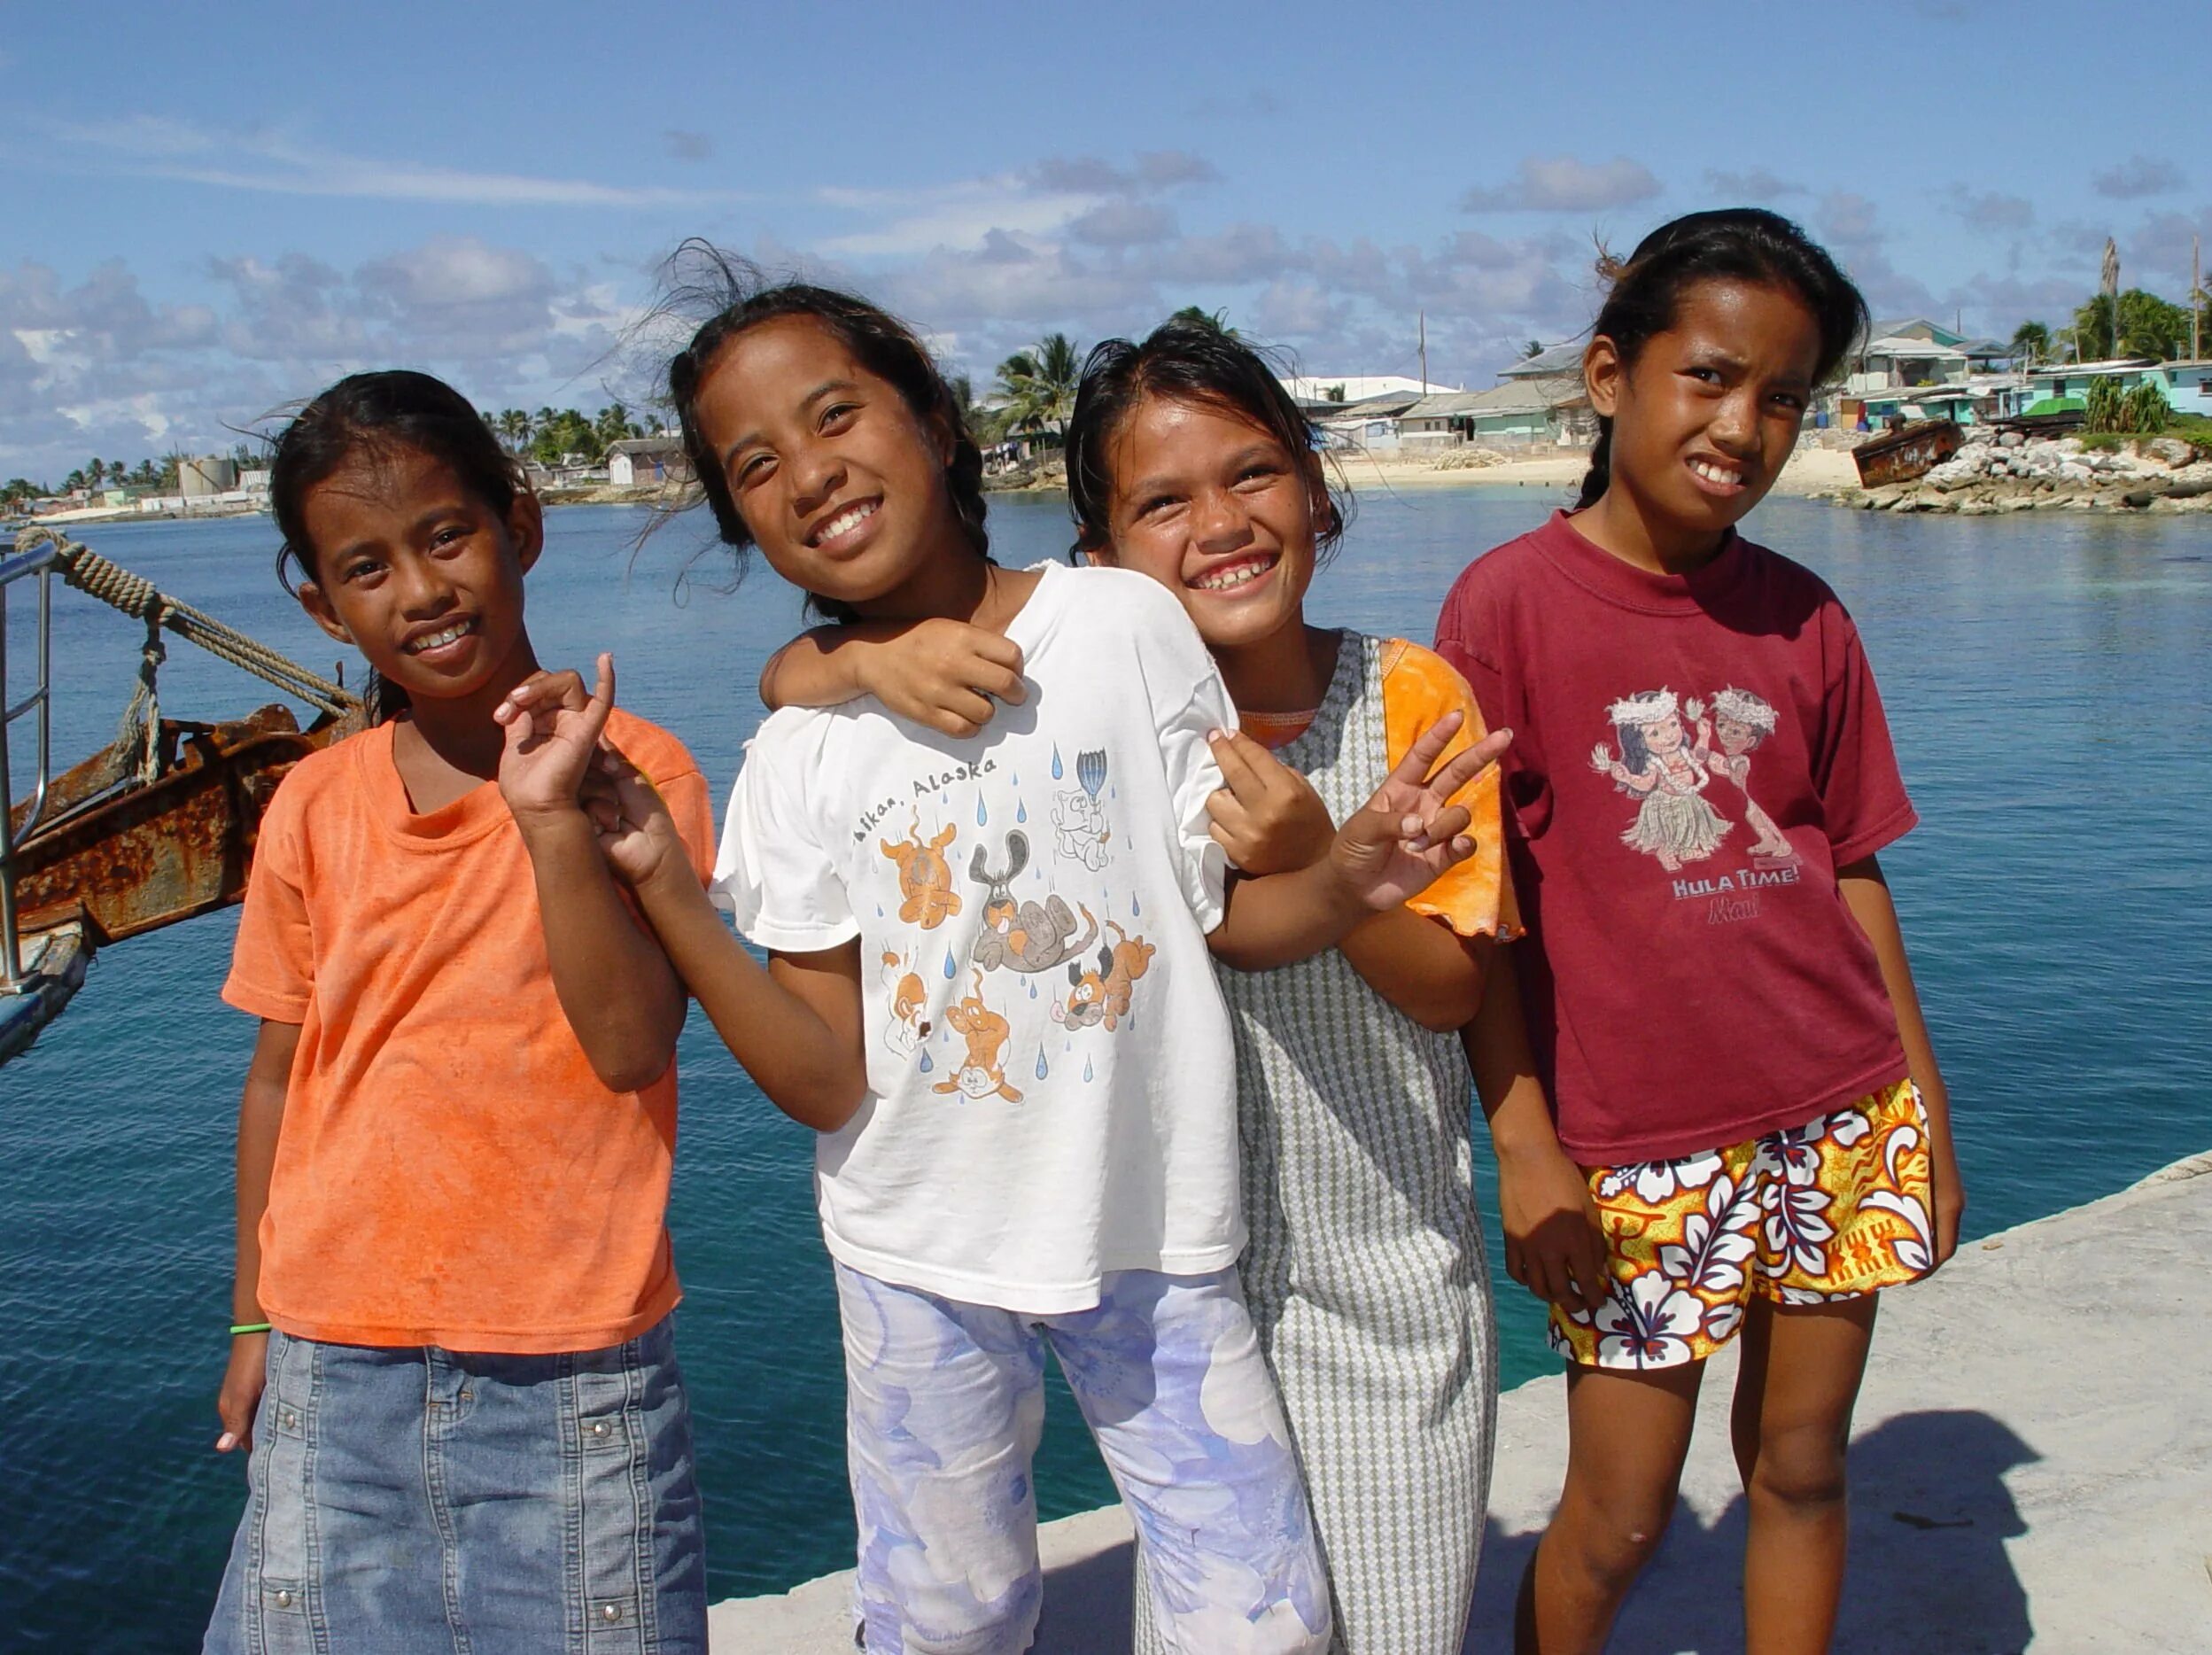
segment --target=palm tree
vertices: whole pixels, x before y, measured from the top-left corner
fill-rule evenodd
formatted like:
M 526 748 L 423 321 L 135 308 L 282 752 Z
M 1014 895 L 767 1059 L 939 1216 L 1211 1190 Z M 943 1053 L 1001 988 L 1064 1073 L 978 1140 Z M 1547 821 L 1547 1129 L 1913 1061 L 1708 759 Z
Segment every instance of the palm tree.
M 601 411 L 594 423 L 594 430 L 604 446 L 635 437 L 636 433 L 625 406 L 617 401 L 609 405 Z
M 1029 349 L 1009 356 L 997 369 L 998 387 L 1007 403 L 1011 429 L 1059 434 L 1071 415 L 1082 365 L 1077 346 L 1063 333 L 1054 331 Z
M 1195 305 L 1187 305 L 1176 310 L 1168 320 L 1171 322 L 1188 323 L 1211 328 L 1215 331 L 1234 338 L 1238 331 L 1227 324 L 1225 308 L 1208 312 Z
M 2047 325 L 2037 321 L 2025 321 L 2016 328 L 2009 344 L 2015 358 L 2030 365 L 2051 360 L 2053 350 L 2052 334 Z

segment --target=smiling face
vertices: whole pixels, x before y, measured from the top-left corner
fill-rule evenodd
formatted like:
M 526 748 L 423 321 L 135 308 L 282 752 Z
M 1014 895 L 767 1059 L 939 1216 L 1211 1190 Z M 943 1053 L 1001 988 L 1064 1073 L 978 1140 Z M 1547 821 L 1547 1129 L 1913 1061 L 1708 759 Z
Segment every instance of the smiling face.
M 746 527 L 776 572 L 818 596 L 865 610 L 891 599 L 946 548 L 966 545 L 951 501 L 944 472 L 951 458 L 951 438 L 920 418 L 896 388 L 865 367 L 836 331 L 812 317 L 789 315 L 753 326 L 721 348 L 702 377 L 696 400 L 697 428 L 722 470 Z
M 1792 451 L 1813 386 L 1822 342 L 1817 320 L 1805 303 L 1788 289 L 1732 280 L 1707 280 L 1681 293 L 1672 328 L 1646 340 L 1631 365 L 1623 362 L 1611 340 L 1601 335 L 1586 354 L 1585 371 L 1594 410 L 1614 420 L 1610 461 L 1611 486 L 1629 492 L 1645 520 L 1685 540 L 1716 538 L 1750 512 L 1773 485 Z
M 1644 736 L 1649 750 L 1656 754 L 1665 755 L 1673 753 L 1682 747 L 1686 734 L 1679 715 L 1670 714 L 1644 726 Z
M 524 625 L 523 578 L 543 547 L 538 501 L 526 491 L 519 492 L 503 518 L 467 486 L 450 466 L 412 448 L 360 454 L 308 490 L 301 505 L 313 574 L 299 591 L 302 605 L 331 636 L 358 647 L 378 673 L 415 697 L 450 701 L 471 695 L 506 676 L 511 662 L 529 656 Z
M 1294 455 L 1260 423 L 1220 405 L 1148 395 L 1140 400 L 1107 442 L 1113 481 L 1109 508 L 1112 544 L 1091 551 L 1103 560 L 1146 574 L 1177 594 L 1210 649 L 1234 650 L 1302 624 L 1302 602 L 1315 571 L 1316 528 L 1328 502 L 1312 455 Z

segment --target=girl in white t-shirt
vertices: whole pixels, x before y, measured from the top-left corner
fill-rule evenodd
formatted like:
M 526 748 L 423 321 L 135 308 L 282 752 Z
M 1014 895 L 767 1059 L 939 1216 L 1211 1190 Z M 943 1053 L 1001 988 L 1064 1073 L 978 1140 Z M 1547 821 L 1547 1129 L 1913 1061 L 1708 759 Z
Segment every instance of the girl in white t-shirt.
M 1153 1607 L 1173 1647 L 1193 1651 L 1322 1651 L 1330 1640 L 1327 1590 L 1284 1419 L 1241 1297 L 1232 1037 L 1207 954 L 1253 969 L 1319 952 L 1370 912 L 1397 905 L 1470 852 L 1466 812 L 1446 803 L 1494 754 L 1480 745 L 1429 774 L 1459 721 L 1440 720 L 1308 870 L 1230 883 L 1207 812 L 1221 778 L 1208 744 L 1235 722 L 1222 681 L 1178 603 L 1153 581 L 1116 570 L 1003 570 L 988 559 L 978 453 L 940 376 L 910 331 L 865 300 L 799 284 L 769 286 L 710 254 L 728 299 L 670 367 L 684 444 L 726 543 L 751 547 L 836 618 L 963 620 L 1008 641 L 1023 665 L 990 686 L 1008 706 L 978 734 L 946 737 L 868 701 L 773 714 L 753 740 L 727 817 L 714 893 L 832 1037 L 791 1043 L 781 1063 L 749 1066 L 770 1099 L 818 1131 L 817 1199 L 845 1320 L 850 1471 L 859 1527 L 858 1606 L 867 1649 L 1026 1650 L 1041 1597 L 1030 1461 L 1041 1429 L 1043 1350 L 1053 1348 L 1145 1541 Z M 628 877 L 676 967 L 733 1050 L 757 1038 L 743 952 L 679 863 L 667 816 L 636 775 L 613 758 L 592 802 L 609 859 Z

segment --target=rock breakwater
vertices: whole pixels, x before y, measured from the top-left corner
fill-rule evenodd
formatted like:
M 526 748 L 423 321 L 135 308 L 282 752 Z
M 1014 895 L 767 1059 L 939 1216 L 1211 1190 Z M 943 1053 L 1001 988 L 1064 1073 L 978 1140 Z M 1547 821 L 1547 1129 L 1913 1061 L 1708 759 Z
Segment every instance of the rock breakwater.
M 2139 439 L 2123 447 L 2103 447 L 2074 438 L 2037 439 L 2005 432 L 1975 439 L 1918 479 L 1870 489 L 1853 487 L 1816 492 L 1810 497 L 1864 509 L 1986 515 L 2041 509 L 2178 512 L 2212 510 L 2212 460 L 2190 443 L 2175 438 Z

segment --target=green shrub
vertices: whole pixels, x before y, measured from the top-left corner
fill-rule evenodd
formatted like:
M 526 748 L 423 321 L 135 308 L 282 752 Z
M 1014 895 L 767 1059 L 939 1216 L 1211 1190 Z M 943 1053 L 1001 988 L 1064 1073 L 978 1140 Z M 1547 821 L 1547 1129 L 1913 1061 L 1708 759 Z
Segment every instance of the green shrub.
M 2084 392 L 2085 411 L 2083 430 L 2090 433 L 2118 432 L 2125 429 L 2122 423 L 2123 396 L 2118 379 L 2109 376 L 2100 376 L 2091 380 Z
M 2154 384 L 2144 382 L 2131 389 L 2122 400 L 2120 429 L 2139 435 L 2155 435 L 2165 431 L 2172 420 L 2174 411 L 2161 389 Z

